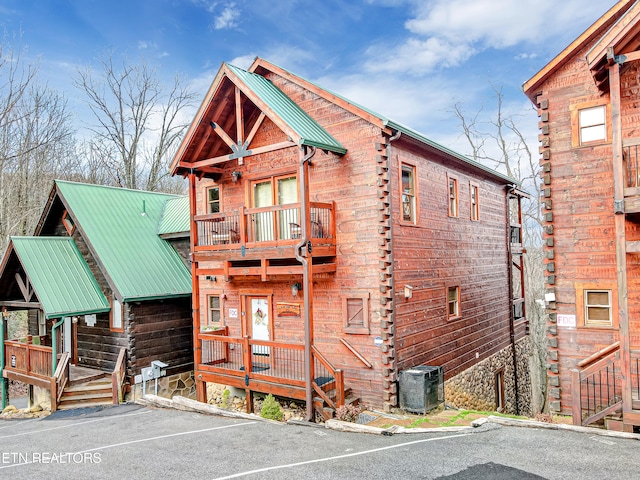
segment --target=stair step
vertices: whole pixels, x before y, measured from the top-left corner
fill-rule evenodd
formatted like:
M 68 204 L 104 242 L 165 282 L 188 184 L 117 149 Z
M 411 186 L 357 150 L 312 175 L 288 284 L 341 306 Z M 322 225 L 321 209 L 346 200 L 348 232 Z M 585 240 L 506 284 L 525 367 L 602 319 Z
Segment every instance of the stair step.
M 102 406 L 109 406 L 113 405 L 112 402 L 102 401 L 87 401 L 80 403 L 74 403 L 62 402 L 57 405 L 57 410 L 69 410 L 79 408 L 93 407 Z
M 112 388 L 111 384 L 95 385 L 85 385 L 84 384 L 65 388 L 63 394 L 71 396 L 76 395 L 81 395 L 87 393 L 112 393 Z
M 97 381 L 106 381 L 108 378 L 110 382 L 110 374 L 104 373 L 100 373 L 92 376 L 82 378 L 73 380 L 69 380 L 68 385 L 70 386 L 74 386 L 78 385 L 92 382 Z
M 346 396 L 345 401 L 345 405 L 352 405 L 356 406 L 360 404 L 360 398 L 354 395 L 349 395 L 351 396 Z
M 93 392 L 89 393 L 67 396 L 64 391 L 59 403 L 79 403 L 87 401 L 91 401 L 95 400 L 102 401 L 112 401 L 112 392 L 104 393 L 99 392 L 97 393 Z

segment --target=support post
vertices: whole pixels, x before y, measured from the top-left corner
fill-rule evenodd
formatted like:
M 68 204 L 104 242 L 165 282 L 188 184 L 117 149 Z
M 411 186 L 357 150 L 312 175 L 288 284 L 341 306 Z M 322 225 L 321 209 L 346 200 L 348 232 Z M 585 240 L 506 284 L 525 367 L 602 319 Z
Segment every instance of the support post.
M 3 373 L 5 365 L 5 358 L 6 322 L 4 313 L 7 311 L 5 310 L 1 313 L 3 313 L 2 318 L 0 318 L 0 340 L 2 343 L 0 350 L 0 401 L 1 407 L 0 411 L 4 410 L 8 404 L 8 379 L 4 378 Z
M 64 317 L 57 322 L 53 319 L 52 336 L 52 372 L 51 376 L 54 377 L 57 366 L 57 329 L 62 325 L 64 321 Z
M 617 275 L 619 335 L 621 364 L 623 412 L 632 411 L 632 396 L 630 368 L 631 363 L 630 356 L 630 343 L 628 309 L 627 259 L 626 254 L 626 221 L 624 210 L 620 212 L 615 210 L 615 205 L 624 204 L 624 180 L 622 134 L 622 128 L 620 106 L 621 95 L 620 78 L 620 63 L 614 62 L 609 69 L 611 107 L 614 191 L 614 199 L 616 246 L 616 271 Z

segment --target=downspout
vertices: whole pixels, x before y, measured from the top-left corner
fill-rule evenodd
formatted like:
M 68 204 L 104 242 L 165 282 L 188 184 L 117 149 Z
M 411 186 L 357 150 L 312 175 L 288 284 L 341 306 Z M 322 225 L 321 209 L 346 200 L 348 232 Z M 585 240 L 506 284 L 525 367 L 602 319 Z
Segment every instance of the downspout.
M 295 247 L 296 259 L 303 265 L 303 282 L 304 322 L 304 355 L 306 406 L 306 414 L 305 421 L 311 422 L 314 418 L 313 411 L 313 397 L 312 378 L 313 374 L 312 365 L 312 353 L 311 348 L 313 340 L 313 332 L 312 283 L 311 265 L 307 257 L 311 252 L 307 245 L 309 241 L 308 235 L 310 226 L 310 219 L 308 214 L 309 206 L 309 180 L 308 169 L 309 161 L 314 155 L 316 151 L 315 147 L 309 147 L 309 152 L 305 145 L 300 152 L 301 159 L 299 167 L 300 189 L 300 215 L 301 235 L 300 240 Z
M 52 329 L 52 375 L 54 377 L 57 366 L 57 335 L 56 330 L 62 325 L 64 321 L 64 316 L 56 324 L 55 319 Z
M 0 317 L 0 339 L 1 343 L 0 354 L 0 402 L 1 406 L 0 411 L 3 411 L 7 407 L 8 399 L 8 380 L 3 377 L 3 372 L 5 365 L 5 318 L 4 314 L 6 311 L 5 309 L 2 313 L 2 317 Z
M 516 415 L 519 415 L 519 399 L 518 376 L 517 360 L 515 335 L 514 316 L 513 289 L 513 257 L 511 243 L 511 225 L 510 204 L 509 200 L 514 191 L 514 187 L 510 184 L 507 188 L 506 200 L 507 228 L 507 265 L 509 297 L 509 328 L 510 340 L 512 351 L 512 358 L 514 373 L 515 409 Z M 520 240 L 522 243 L 522 220 L 520 219 L 521 228 L 520 235 Z M 524 262 L 522 262 L 522 268 L 524 268 Z

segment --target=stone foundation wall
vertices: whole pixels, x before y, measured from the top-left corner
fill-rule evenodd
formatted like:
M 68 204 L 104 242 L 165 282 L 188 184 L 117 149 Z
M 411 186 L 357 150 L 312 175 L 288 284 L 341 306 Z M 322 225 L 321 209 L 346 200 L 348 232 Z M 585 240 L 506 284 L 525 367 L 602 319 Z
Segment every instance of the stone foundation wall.
M 166 398 L 171 398 L 174 396 L 181 396 L 196 400 L 196 390 L 193 370 L 160 378 L 158 381 L 158 391 L 157 395 Z M 141 383 L 131 387 L 129 396 L 129 400 L 135 400 L 142 397 L 143 391 L 143 387 Z M 155 385 L 155 381 L 148 381 L 146 387 L 146 393 L 154 394 Z
M 518 376 L 518 408 L 516 412 L 516 392 L 513 363 L 512 347 L 510 346 L 493 355 L 445 382 L 445 403 L 456 408 L 486 411 L 496 411 L 496 372 L 503 368 L 504 374 L 504 406 L 503 413 L 532 416 L 532 391 L 529 361 L 533 349 L 528 335 L 516 343 L 516 361 Z

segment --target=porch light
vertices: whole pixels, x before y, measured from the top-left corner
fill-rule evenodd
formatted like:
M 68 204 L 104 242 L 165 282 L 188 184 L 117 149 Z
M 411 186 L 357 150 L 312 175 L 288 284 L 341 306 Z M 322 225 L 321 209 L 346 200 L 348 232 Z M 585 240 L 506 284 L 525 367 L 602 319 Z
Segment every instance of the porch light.
M 9 312 L 6 307 L 3 307 L 2 310 L 2 317 L 6 320 L 9 316 Z
M 413 286 L 407 285 L 405 285 L 404 288 L 404 297 L 407 299 L 412 298 L 413 292 Z
M 231 173 L 232 181 L 233 183 L 237 183 L 240 178 L 241 178 L 242 174 L 240 171 L 234 171 Z
M 291 286 L 291 293 L 294 298 L 298 296 L 297 295 L 302 286 L 300 283 L 293 283 Z

